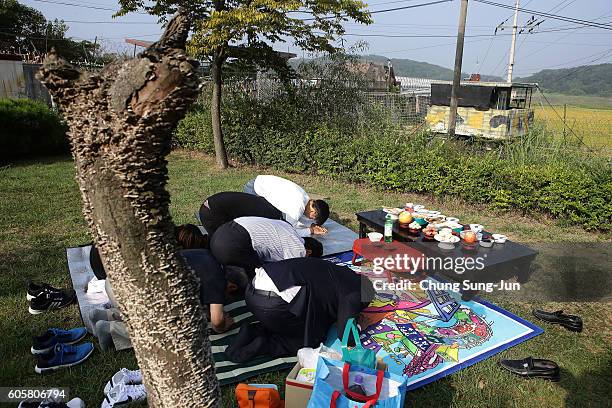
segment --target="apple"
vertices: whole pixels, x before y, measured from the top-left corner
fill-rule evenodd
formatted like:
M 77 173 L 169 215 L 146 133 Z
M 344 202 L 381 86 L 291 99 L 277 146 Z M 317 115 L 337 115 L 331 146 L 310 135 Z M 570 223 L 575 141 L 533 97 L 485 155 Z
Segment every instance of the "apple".
M 473 231 L 466 231 L 464 234 L 464 238 L 463 238 L 465 243 L 472 244 L 476 242 L 477 240 L 477 236 L 475 232 Z

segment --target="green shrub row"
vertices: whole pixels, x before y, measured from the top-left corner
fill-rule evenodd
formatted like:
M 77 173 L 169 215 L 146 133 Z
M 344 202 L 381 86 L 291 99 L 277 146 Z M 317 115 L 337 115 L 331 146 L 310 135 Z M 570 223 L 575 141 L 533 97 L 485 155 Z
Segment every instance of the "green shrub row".
M 497 150 L 476 151 L 473 147 L 433 137 L 427 133 L 412 135 L 387 125 L 384 120 L 356 122 L 350 127 L 300 114 L 298 106 L 286 97 L 262 103 L 250 102 L 229 96 L 224 102 L 222 123 L 227 150 L 231 158 L 245 163 L 258 164 L 292 172 L 314 172 L 355 182 L 362 182 L 386 189 L 457 196 L 475 203 L 487 203 L 498 209 L 518 209 L 525 213 L 540 211 L 586 228 L 609 231 L 612 218 L 612 172 L 604 160 L 589 165 L 567 155 L 568 161 L 559 160 L 557 156 L 547 159 L 547 155 L 529 160 L 505 157 Z M 209 108 L 204 99 L 180 124 L 175 139 L 178 146 L 213 152 Z
M 0 160 L 4 161 L 13 159 L 65 153 L 69 151 L 69 146 L 66 134 L 67 128 L 57 113 L 47 107 L 45 103 L 28 99 L 0 99 L 0 147 Z

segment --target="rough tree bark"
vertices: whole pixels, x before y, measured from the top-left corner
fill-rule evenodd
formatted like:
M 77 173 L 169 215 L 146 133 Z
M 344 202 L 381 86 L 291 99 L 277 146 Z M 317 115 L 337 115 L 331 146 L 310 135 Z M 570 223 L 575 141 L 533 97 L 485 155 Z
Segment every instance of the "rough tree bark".
M 188 59 L 184 49 L 190 23 L 186 16 L 179 15 L 172 19 L 161 39 L 136 58 L 109 66 L 99 73 L 82 73 L 52 53 L 45 60 L 40 76 L 53 96 L 69 125 L 69 135 L 86 218 L 126 321 L 139 365 L 143 372 L 150 407 L 219 407 L 219 393 L 207 331 L 207 322 L 198 296 L 199 281 L 177 252 L 169 209 L 169 195 L 165 188 L 167 180 L 167 162 L 165 158 L 170 149 L 171 131 L 197 96 L 198 82 L 195 71 L 196 63 Z
M 222 85 L 222 65 L 224 61 L 223 51 L 223 47 L 219 47 L 213 52 L 211 67 L 211 72 L 213 87 L 211 106 L 211 112 L 213 136 L 215 151 L 217 165 L 224 169 L 228 167 L 228 161 L 226 149 L 224 143 L 221 122 L 221 107 Z

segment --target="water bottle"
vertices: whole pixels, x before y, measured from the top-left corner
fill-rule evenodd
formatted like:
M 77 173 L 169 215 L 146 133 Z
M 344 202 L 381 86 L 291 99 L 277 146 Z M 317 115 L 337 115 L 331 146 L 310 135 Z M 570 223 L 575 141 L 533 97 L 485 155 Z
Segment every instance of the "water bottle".
M 354 380 L 354 384 L 350 386 L 349 385 L 349 390 L 354 393 L 359 394 L 365 396 L 367 395 L 365 390 L 363 386 L 363 378 L 360 374 L 356 374 Z
M 392 242 L 393 232 L 393 224 L 394 222 L 391 214 L 387 214 L 385 218 L 384 233 L 384 239 L 386 243 L 390 243 Z

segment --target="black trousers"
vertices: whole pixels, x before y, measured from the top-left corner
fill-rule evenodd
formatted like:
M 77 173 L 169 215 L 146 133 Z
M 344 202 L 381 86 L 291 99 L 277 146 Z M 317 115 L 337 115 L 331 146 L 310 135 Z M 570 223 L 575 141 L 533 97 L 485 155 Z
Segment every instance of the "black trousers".
M 210 238 L 216 231 L 219 227 L 228 221 L 225 216 L 222 216 L 214 211 L 204 204 L 200 208 L 199 212 L 200 220 L 202 224 L 206 230 Z
M 223 265 L 232 265 L 244 268 L 247 274 L 250 278 L 254 277 L 255 268 L 260 267 L 262 263 L 257 253 L 253 248 L 251 239 L 247 230 L 233 220 L 220 226 L 212 236 L 210 243 L 210 250 L 219 263 Z
M 304 316 L 296 316 L 289 311 L 289 304 L 279 297 L 258 294 L 250 283 L 246 289 L 245 300 L 248 308 L 259 321 L 258 323 L 243 325 L 232 344 L 225 351 L 226 355 L 231 361 L 240 363 L 249 361 L 258 356 L 265 355 L 275 358 L 280 357 L 295 356 L 299 349 L 306 346 L 304 342 L 305 322 Z

